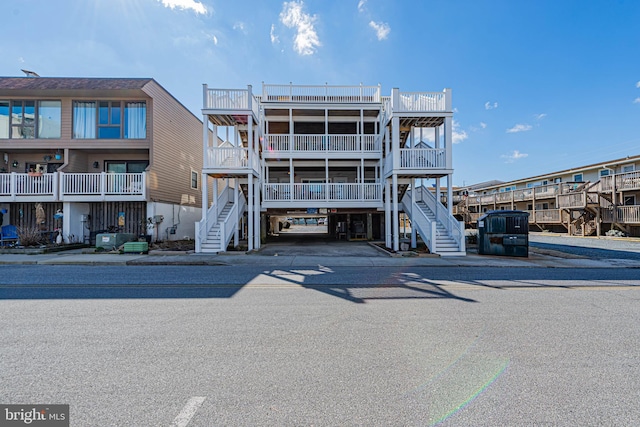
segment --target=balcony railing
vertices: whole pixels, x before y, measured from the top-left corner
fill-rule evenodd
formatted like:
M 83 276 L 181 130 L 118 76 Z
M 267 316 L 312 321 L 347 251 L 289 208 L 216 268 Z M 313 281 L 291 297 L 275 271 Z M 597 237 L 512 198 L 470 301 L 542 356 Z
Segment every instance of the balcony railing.
M 249 149 L 241 147 L 209 147 L 207 150 L 207 155 L 204 166 L 205 169 L 250 169 L 249 160 Z M 253 170 L 259 170 L 259 159 L 257 155 L 253 155 Z
M 567 221 L 568 214 L 560 209 L 547 209 L 545 210 L 534 210 L 525 211 L 530 213 L 529 218 L 529 223 L 552 224 L 560 224 Z
M 85 198 L 93 200 L 102 200 L 111 195 L 114 201 L 122 198 L 118 196 L 132 196 L 137 200 L 144 200 L 146 194 L 145 173 L 69 173 L 57 172 L 38 175 L 22 173 L 0 173 L 0 200 L 23 200 L 28 201 L 37 198 L 48 201 L 69 200 L 81 200 Z
M 217 110 L 233 110 L 246 111 L 251 110 L 256 117 L 259 115 L 259 104 L 255 96 L 251 95 L 248 89 L 213 89 L 205 87 L 204 98 L 204 109 Z
M 381 201 L 382 196 L 381 185 L 377 183 L 320 183 L 316 184 L 306 183 L 273 183 L 264 185 L 263 198 L 264 202 L 287 201 L 366 201 Z
M 447 92 L 399 92 L 398 103 L 394 105 L 394 111 L 403 112 L 439 112 L 450 111 L 447 104 Z
M 332 152 L 378 152 L 381 150 L 379 142 L 375 135 L 294 135 L 292 139 L 289 134 L 285 135 L 267 135 L 267 150 L 270 152 Z
M 603 221 L 609 223 L 639 224 L 640 224 L 640 205 L 635 205 L 633 206 L 622 206 L 614 208 L 608 209 L 603 209 L 601 212 Z
M 445 149 L 428 149 L 406 148 L 400 148 L 400 169 L 442 169 L 446 168 L 446 153 Z
M 321 102 L 342 103 L 380 103 L 380 86 L 329 86 L 285 85 L 263 84 L 263 92 L 261 100 L 264 102 L 290 102 L 313 103 Z
M 613 175 L 601 177 L 600 181 L 601 185 L 601 191 L 608 192 L 613 191 L 613 178 L 615 178 L 615 190 L 618 191 L 632 190 L 636 190 L 640 189 L 640 171 L 631 172 Z

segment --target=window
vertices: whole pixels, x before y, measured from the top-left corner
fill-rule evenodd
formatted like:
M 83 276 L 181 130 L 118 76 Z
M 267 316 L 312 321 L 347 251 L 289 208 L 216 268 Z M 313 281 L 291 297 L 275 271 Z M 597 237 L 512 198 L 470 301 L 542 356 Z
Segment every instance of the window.
M 560 177 L 554 179 L 554 183 L 560 183 L 562 182 L 562 178 Z
M 573 181 L 576 182 L 583 182 L 583 174 L 577 174 L 573 175 Z
M 191 171 L 191 188 L 193 189 L 197 189 L 198 187 L 198 173 L 195 171 Z
M 635 195 L 632 195 L 628 196 L 624 196 L 623 203 L 624 206 L 632 206 L 636 205 L 636 199 Z
M 73 101 L 73 138 L 82 139 L 146 139 L 146 101 L 140 101 L 124 102 L 120 101 Z
M 0 101 L 0 138 L 24 139 L 45 138 L 60 138 L 61 120 L 61 101 L 9 100 L 4 101 Z
M 139 173 L 144 172 L 148 165 L 148 161 L 109 161 L 105 162 L 105 172 L 118 173 Z
M 623 165 L 621 168 L 622 173 L 632 172 L 635 171 L 635 166 L 634 164 L 631 164 L 627 165 Z
M 611 170 L 609 169 L 604 169 L 599 171 L 599 175 L 600 177 L 609 176 L 611 172 Z

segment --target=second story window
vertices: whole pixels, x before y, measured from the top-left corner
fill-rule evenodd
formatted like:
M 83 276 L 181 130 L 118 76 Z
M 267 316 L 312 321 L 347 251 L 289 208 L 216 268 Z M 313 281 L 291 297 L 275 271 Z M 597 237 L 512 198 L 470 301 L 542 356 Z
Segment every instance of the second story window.
M 0 103 L 0 138 L 22 139 L 49 138 L 60 138 L 61 120 L 61 101 L 15 100 L 2 100 Z
M 146 101 L 125 102 L 121 101 L 73 101 L 73 138 L 80 139 L 146 139 Z

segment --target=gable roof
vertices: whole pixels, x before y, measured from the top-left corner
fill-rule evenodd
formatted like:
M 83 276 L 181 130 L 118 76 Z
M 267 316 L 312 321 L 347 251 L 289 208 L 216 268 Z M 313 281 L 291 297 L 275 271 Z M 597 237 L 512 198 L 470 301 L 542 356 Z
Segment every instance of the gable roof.
M 0 91 L 49 90 L 139 90 L 154 79 L 148 78 L 78 78 L 56 77 L 0 77 Z

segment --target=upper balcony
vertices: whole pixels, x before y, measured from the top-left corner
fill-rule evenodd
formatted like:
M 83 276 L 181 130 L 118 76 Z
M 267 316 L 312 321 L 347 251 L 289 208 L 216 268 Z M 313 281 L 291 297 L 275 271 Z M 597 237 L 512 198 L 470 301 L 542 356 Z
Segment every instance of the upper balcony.
M 252 115 L 257 123 L 259 115 L 259 102 L 252 92 L 252 87 L 249 85 L 247 89 L 214 89 L 210 88 L 205 84 L 203 87 L 203 114 L 208 114 L 214 124 L 224 126 L 232 126 L 239 123 L 241 124 L 246 123 L 246 116 Z
M 344 207 L 359 207 L 382 208 L 382 183 L 268 183 L 263 185 L 262 201 L 262 207 L 270 208 L 311 207 L 329 208 Z
M 399 154 L 398 164 L 394 166 L 394 157 L 392 152 L 385 158 L 384 169 L 384 175 L 388 176 L 395 172 L 401 175 L 419 177 L 431 175 L 439 175 L 448 173 L 446 157 L 446 149 L 442 148 L 400 148 Z
M 146 201 L 146 184 L 145 173 L 69 173 L 57 172 L 55 173 L 32 174 L 24 173 L 0 173 L 0 202 L 44 202 L 67 201 L 85 202 L 100 201 Z
M 614 177 L 615 179 L 615 191 L 619 191 L 640 190 L 640 171 L 633 171 L 614 175 L 604 176 L 600 178 L 600 190 L 603 192 L 610 192 L 614 190 Z
M 250 153 L 248 148 L 228 146 L 219 146 L 217 147 L 207 147 L 203 166 L 204 172 L 210 173 L 214 173 L 222 175 L 246 175 L 249 171 L 258 177 L 260 170 L 260 158 L 254 153 L 250 161 Z
M 362 135 L 306 135 L 272 134 L 266 136 L 266 148 L 263 154 L 265 158 L 299 157 L 312 158 L 322 158 L 330 156 L 338 156 L 342 158 L 352 155 L 358 157 L 366 157 L 375 158 L 380 156 L 381 152 L 381 145 L 379 136 L 366 134 Z
M 261 102 L 266 103 L 276 102 L 285 103 L 342 103 L 346 104 L 363 103 L 380 103 L 380 86 L 341 86 L 319 85 L 285 85 L 263 84 L 263 90 Z

